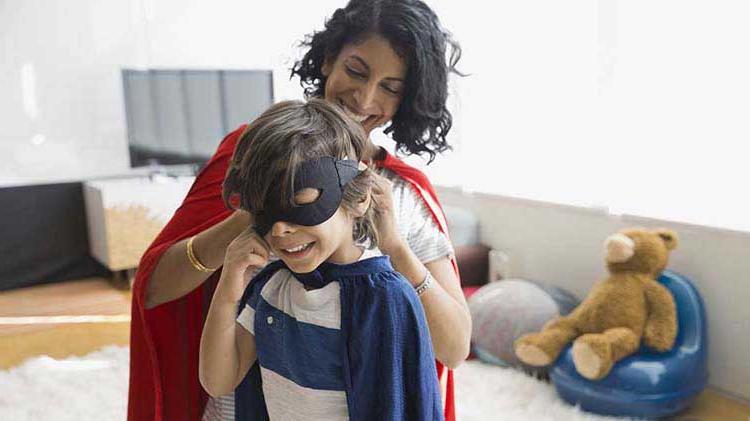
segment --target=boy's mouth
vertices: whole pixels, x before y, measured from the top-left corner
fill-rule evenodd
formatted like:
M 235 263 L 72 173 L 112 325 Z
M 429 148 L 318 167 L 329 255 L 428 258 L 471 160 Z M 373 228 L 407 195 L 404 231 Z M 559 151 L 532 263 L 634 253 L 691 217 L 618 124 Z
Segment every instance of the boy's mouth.
M 292 248 L 286 249 L 280 249 L 284 254 L 286 256 L 296 258 L 304 257 L 316 242 L 312 242 L 304 244 Z

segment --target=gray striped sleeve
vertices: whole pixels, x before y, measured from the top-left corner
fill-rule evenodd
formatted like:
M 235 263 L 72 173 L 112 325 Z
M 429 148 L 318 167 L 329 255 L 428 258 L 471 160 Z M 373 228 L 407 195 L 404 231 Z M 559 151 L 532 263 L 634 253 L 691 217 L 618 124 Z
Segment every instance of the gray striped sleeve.
M 230 393 L 216 398 L 211 397 L 210 396 L 206 405 L 202 419 L 202 421 L 234 421 L 235 417 L 235 406 L 234 393 Z
M 394 188 L 404 189 L 398 194 L 394 194 L 394 200 L 401 201 L 399 210 L 401 223 L 407 224 L 408 228 L 406 239 L 408 245 L 422 263 L 428 263 L 444 257 L 449 257 L 455 252 L 446 234 L 442 232 L 434 220 L 432 214 L 424 201 L 412 187 L 401 179 L 396 185 L 394 182 Z

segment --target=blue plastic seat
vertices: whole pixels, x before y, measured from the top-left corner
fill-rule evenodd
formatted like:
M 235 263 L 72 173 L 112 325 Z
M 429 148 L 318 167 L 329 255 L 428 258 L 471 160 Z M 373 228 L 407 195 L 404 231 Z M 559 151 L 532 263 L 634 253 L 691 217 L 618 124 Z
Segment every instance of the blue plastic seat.
M 550 373 L 551 380 L 562 399 L 587 411 L 606 415 L 657 418 L 673 415 L 688 406 L 707 384 L 707 359 L 708 347 L 707 324 L 703 302 L 697 290 L 687 278 L 670 271 L 664 271 L 658 280 L 670 290 L 675 299 L 678 313 L 678 335 L 673 349 L 665 353 L 658 353 L 644 346 L 636 353 L 618 362 L 607 377 L 599 381 L 592 381 L 582 377 L 576 371 L 570 346 L 562 352 Z

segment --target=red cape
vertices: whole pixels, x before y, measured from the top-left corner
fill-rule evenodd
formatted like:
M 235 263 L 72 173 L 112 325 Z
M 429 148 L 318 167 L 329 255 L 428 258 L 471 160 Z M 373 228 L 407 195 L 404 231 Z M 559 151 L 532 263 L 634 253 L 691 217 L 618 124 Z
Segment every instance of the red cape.
M 226 208 L 221 196 L 223 180 L 237 142 L 246 126 L 242 126 L 225 136 L 214 155 L 198 176 L 184 201 L 141 259 L 133 288 L 130 352 L 130 378 L 128 408 L 128 421 L 148 421 L 177 420 L 200 421 L 208 397 L 199 382 L 198 373 L 199 342 L 206 315 L 220 271 L 216 272 L 203 284 L 184 297 L 148 310 L 144 308 L 146 286 L 159 259 L 165 251 L 175 243 L 203 231 L 228 217 L 233 212 Z M 425 201 L 441 231 L 448 233 L 443 212 L 431 183 L 423 173 L 387 153 L 385 159 L 375 164 L 393 171 L 410 183 Z M 436 360 L 439 377 L 445 388 L 445 421 L 455 421 L 453 373 Z M 457 265 L 453 259 L 452 263 L 458 277 Z

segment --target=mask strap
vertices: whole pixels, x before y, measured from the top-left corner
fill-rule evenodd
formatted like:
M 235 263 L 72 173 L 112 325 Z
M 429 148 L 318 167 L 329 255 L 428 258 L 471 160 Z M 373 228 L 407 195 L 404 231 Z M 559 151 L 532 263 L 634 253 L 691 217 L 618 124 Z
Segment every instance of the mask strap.
M 342 188 L 349 182 L 359 174 L 362 170 L 359 169 L 359 162 L 354 160 L 335 160 L 334 162 L 337 172 L 338 172 L 339 184 Z

